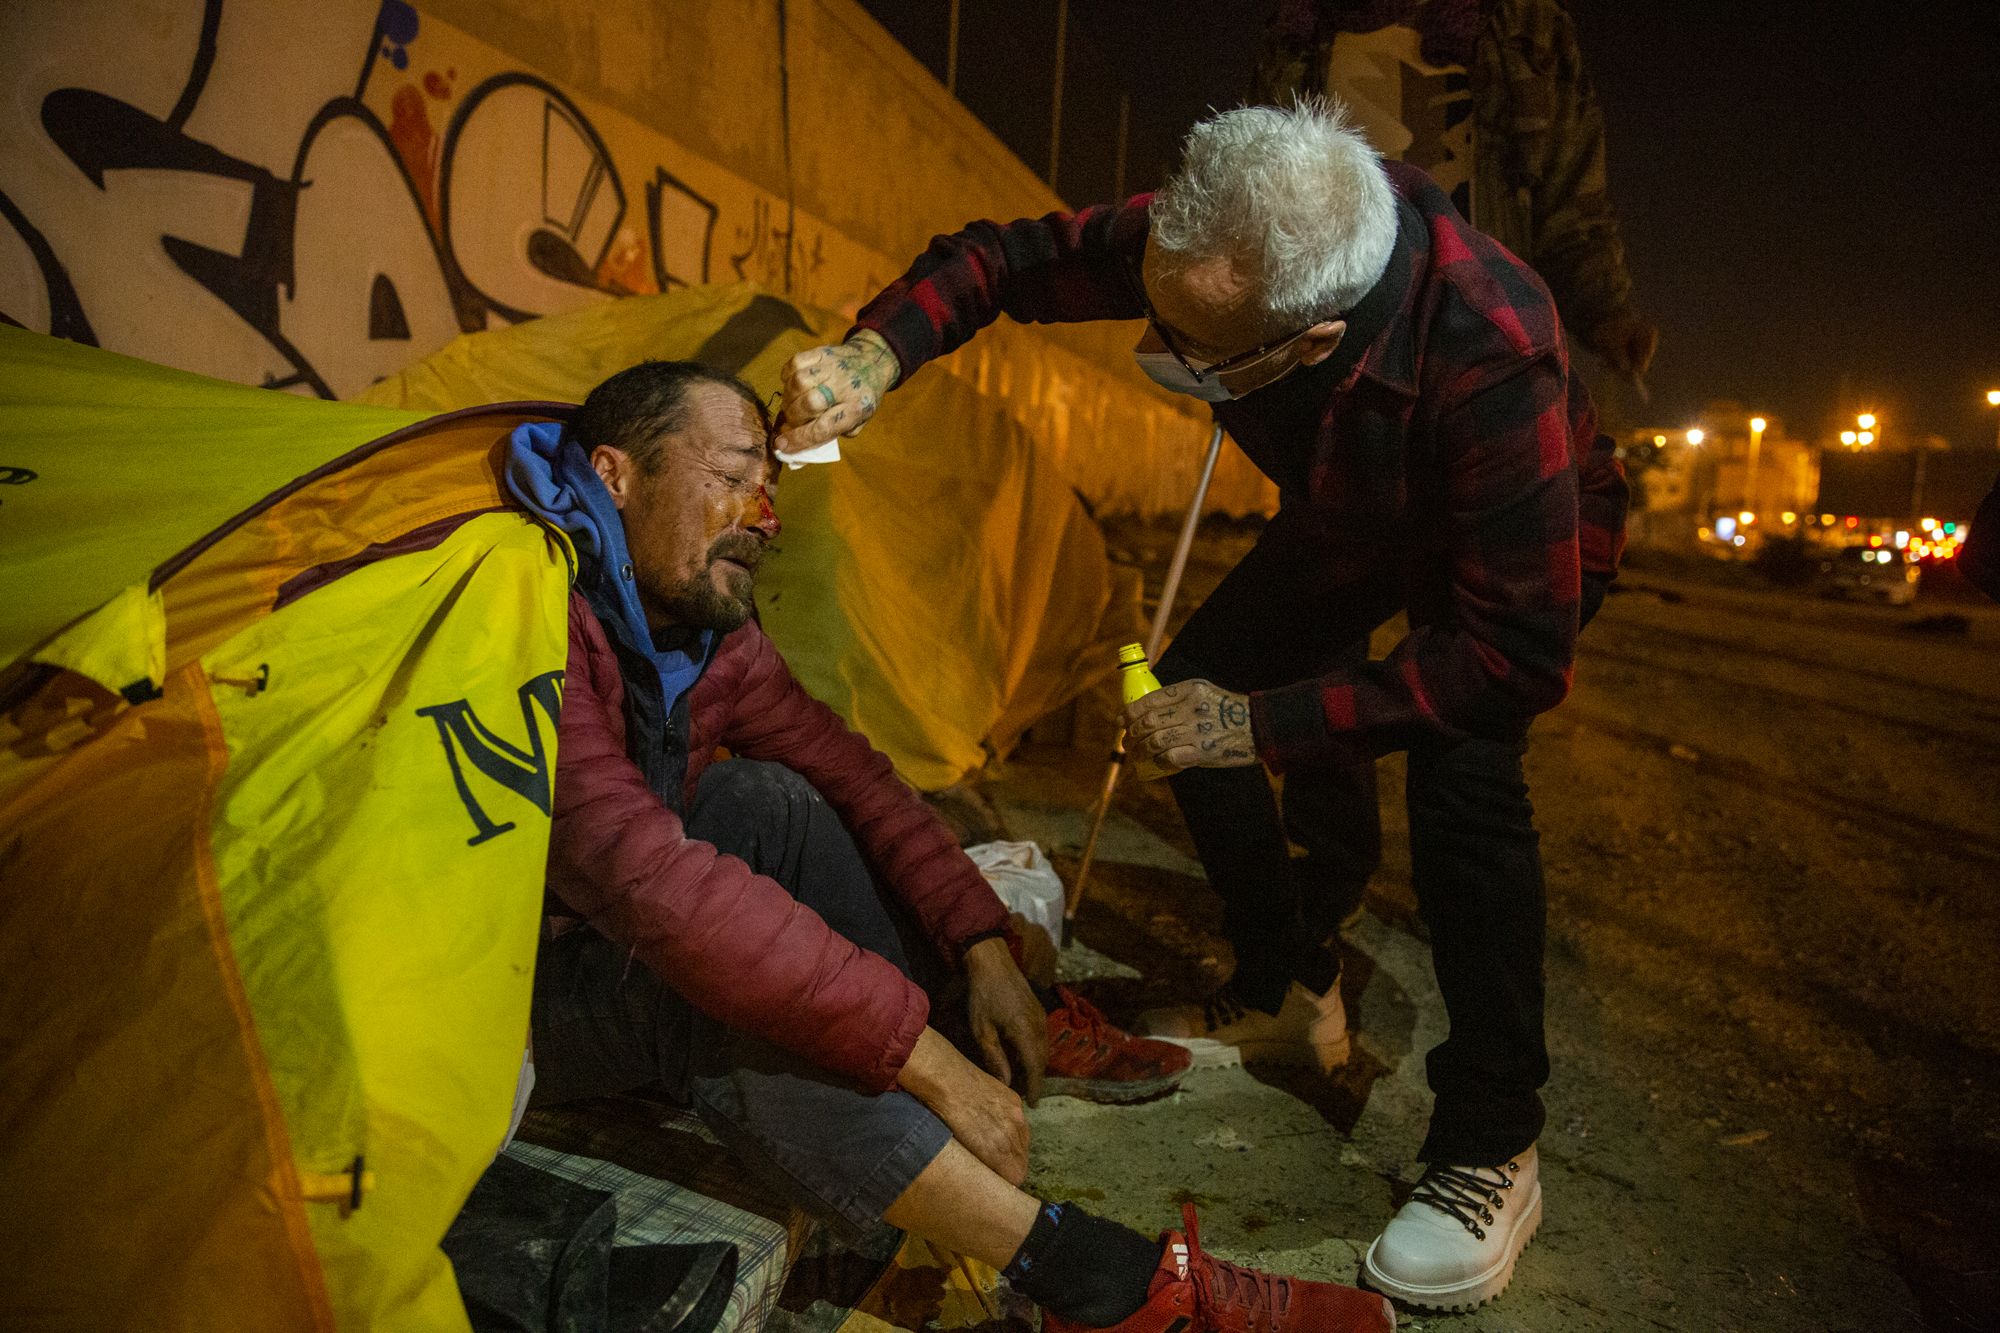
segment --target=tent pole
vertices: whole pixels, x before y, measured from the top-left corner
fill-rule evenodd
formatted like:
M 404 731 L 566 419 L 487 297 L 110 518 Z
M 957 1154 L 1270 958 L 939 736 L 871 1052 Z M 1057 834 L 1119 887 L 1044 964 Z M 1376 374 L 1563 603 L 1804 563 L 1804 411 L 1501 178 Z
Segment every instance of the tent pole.
M 1217 422 L 1212 431 L 1202 469 L 1177 542 L 1146 642 L 1147 662 L 1156 662 L 1164 639 L 1224 437 L 1223 427 Z M 1073 941 L 1075 917 L 1083 900 L 1098 840 L 1123 770 L 1125 755 L 1122 730 L 1094 811 L 1076 875 L 1068 890 L 1063 930 L 1064 946 Z

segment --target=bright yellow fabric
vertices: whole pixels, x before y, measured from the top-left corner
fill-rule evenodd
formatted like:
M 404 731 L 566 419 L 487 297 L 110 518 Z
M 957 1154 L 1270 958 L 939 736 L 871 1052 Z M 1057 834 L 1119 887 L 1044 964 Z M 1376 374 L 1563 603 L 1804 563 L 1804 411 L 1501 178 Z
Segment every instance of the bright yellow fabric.
M 785 473 L 775 498 L 785 529 L 758 578 L 761 620 L 807 689 L 856 726 L 920 789 L 943 788 L 1011 747 L 1035 720 L 1111 673 L 1116 643 L 1137 637 L 1137 606 L 1116 600 L 1101 534 L 1054 466 L 1000 403 L 954 376 L 932 373 L 896 391 L 859 436 L 842 442 L 843 462 Z M 839 336 L 846 323 L 830 313 L 799 309 L 744 283 L 631 298 L 459 339 L 365 394 L 367 402 L 432 411 L 524 398 L 577 401 L 603 378 L 641 359 L 701 358 L 735 369 L 767 400 L 774 399 L 783 363 L 796 352 Z
M 537 701 L 521 687 L 564 667 L 566 640 L 564 556 L 524 516 L 505 512 L 470 521 L 438 549 L 374 563 L 298 601 L 222 645 L 203 661 L 230 761 L 216 794 L 212 856 L 229 933 L 299 1173 L 344 1182 L 358 1157 L 377 1183 L 353 1212 L 329 1201 L 304 1208 L 341 1328 L 434 1330 L 463 1320 L 454 1280 L 436 1244 L 503 1138 L 524 1047 L 548 836 L 557 682 Z M 531 781 L 526 797 L 489 778 L 424 709 L 460 703 L 469 736 L 490 732 L 489 751 Z
M 134 584 L 143 584 L 157 564 L 279 486 L 349 449 L 421 419 L 422 414 L 336 404 L 216 381 L 0 324 L 0 464 L 34 473 L 34 481 L 0 487 L 0 667 Z
M 41 428 L 8 440 L 8 458 L 34 458 L 73 496 L 96 474 L 105 494 L 65 551 L 35 520 L 37 569 L 60 588 L 27 613 L 0 596 L 15 642 L 45 639 L 67 619 L 79 651 L 0 716 L 0 1173 L 8 1192 L 0 1213 L 0 1328 L 203 1330 L 464 1329 L 465 1318 L 438 1240 L 502 1138 L 523 1050 L 545 862 L 572 553 L 504 500 L 497 460 L 518 415 L 486 414 L 410 434 L 294 487 L 271 451 L 312 468 L 412 419 L 169 375 L 103 353 L 0 341 L 0 361 L 27 347 L 54 369 L 43 417 L 9 401 L 0 418 Z M 176 454 L 156 448 L 136 407 L 157 389 L 163 435 L 234 489 L 190 498 L 195 515 L 152 514 L 147 487 Z M 138 650 L 164 693 L 133 705 L 90 677 L 122 675 Z M 84 619 L 97 565 L 109 560 L 133 588 Z M 7 527 L 41 479 L 0 496 L 0 535 Z M 94 444 L 91 423 L 107 430 L 129 411 L 117 444 Z M 265 477 L 263 494 L 242 494 L 239 475 Z M 155 567 L 171 570 L 155 596 L 144 585 Z M 348 1207 L 360 1158 L 361 1207 Z
M 166 638 L 164 600 L 144 583 L 130 585 L 95 611 L 68 626 L 34 650 L 34 661 L 71 670 L 115 691 L 142 684 L 159 685 L 166 677 Z
M 193 670 L 170 682 L 165 698 L 135 710 L 79 676 L 64 675 L 0 724 L 0 844 L 6 848 L 0 874 L 0 1051 L 6 1052 L 0 1090 L 0 1178 L 6 1181 L 0 1236 L 9 1274 L 0 1287 L 0 1328 L 123 1331 L 135 1318 L 155 1330 L 331 1329 L 324 1289 L 303 1222 L 281 1204 L 290 1162 L 282 1128 L 260 1112 L 261 1062 L 250 1026 L 238 1018 L 226 941 L 213 931 L 196 873 L 206 791 L 222 765 L 220 738 L 202 724 L 200 675 Z
M 173 630 L 167 654 L 168 670 L 206 651 L 253 613 L 269 608 L 304 583 L 377 545 L 449 518 L 507 504 L 499 484 L 506 438 L 523 417 L 512 413 L 484 413 L 429 424 L 411 438 L 351 462 L 323 483 L 306 486 L 284 500 L 281 514 L 246 523 L 202 557 L 203 579 L 172 578 L 161 589 Z

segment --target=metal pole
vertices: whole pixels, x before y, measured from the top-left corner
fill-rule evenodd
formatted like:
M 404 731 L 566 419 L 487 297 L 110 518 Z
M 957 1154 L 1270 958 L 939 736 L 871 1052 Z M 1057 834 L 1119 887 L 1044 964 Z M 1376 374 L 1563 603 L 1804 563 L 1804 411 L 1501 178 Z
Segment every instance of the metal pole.
M 1167 629 L 1224 437 L 1223 426 L 1214 425 L 1195 491 L 1187 511 L 1147 639 L 1146 649 L 1149 662 L 1157 657 Z M 1125 756 L 1122 734 L 1109 764 L 1080 859 L 1078 871 L 1068 890 L 1063 933 L 1065 945 L 1073 938 L 1075 916 L 1083 900 L 1099 837 L 1122 773 Z
M 1047 179 L 1052 191 L 1060 193 L 1058 184 L 1063 95 L 1066 59 L 1068 0 L 1059 0 L 1053 87 L 1050 163 Z
M 948 45 L 945 83 L 948 92 L 955 96 L 960 34 L 960 0 L 950 0 L 948 35 Z

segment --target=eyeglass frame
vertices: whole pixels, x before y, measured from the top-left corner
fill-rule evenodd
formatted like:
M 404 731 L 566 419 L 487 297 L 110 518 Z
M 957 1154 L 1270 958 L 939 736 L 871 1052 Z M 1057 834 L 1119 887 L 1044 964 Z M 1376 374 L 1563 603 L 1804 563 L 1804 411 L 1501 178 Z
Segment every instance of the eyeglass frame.
M 1324 320 L 1315 321 L 1288 335 L 1269 341 L 1246 351 L 1198 368 L 1176 345 L 1168 327 L 1155 310 L 1145 289 L 1139 266 L 1128 255 L 1124 262 L 1126 276 L 1139 300 L 1150 329 L 1169 353 L 1198 383 L 1207 377 L 1216 377 L 1251 365 L 1302 338 Z

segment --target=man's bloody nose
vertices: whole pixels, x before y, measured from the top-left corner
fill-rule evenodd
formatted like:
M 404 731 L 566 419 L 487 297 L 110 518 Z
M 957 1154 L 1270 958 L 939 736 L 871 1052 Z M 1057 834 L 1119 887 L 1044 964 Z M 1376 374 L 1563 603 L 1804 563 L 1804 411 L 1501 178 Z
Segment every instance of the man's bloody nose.
M 781 524 L 776 514 L 768 492 L 765 488 L 760 487 L 757 494 L 757 502 L 758 510 L 755 522 L 751 525 L 754 530 L 762 533 L 767 540 L 776 538 L 781 530 Z

